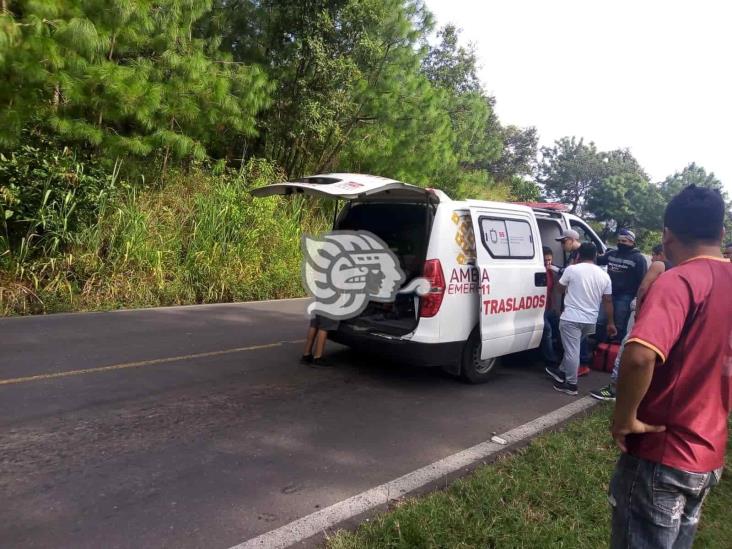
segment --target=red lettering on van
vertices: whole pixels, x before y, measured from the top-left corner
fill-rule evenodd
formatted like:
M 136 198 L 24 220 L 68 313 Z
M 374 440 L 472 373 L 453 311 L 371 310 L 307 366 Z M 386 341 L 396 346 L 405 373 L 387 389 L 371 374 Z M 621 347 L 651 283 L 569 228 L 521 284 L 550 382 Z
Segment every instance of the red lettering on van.
M 532 309 L 544 308 L 546 303 L 546 295 L 538 296 L 523 296 L 519 298 L 511 297 L 502 299 L 486 300 L 483 301 L 483 311 L 485 315 L 492 314 L 498 314 L 506 312 L 518 311 Z

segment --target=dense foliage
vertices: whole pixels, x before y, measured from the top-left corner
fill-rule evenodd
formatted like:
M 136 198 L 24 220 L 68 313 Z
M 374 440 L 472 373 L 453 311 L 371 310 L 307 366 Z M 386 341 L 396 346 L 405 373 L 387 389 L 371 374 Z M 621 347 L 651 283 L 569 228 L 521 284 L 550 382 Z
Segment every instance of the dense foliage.
M 474 48 L 461 44 L 456 27 L 438 28 L 422 0 L 0 0 L 0 235 L 0 308 L 4 311 L 223 300 L 256 297 L 243 281 L 262 276 L 272 281 L 263 295 L 289 295 L 300 291 L 279 272 L 278 261 L 257 263 L 260 229 L 255 221 L 276 202 L 251 203 L 244 192 L 254 183 L 329 171 L 366 172 L 445 189 L 451 196 L 517 200 L 559 200 L 598 223 L 607 238 L 622 225 L 637 228 L 649 244 L 658 232 L 664 202 L 689 181 L 722 188 L 716 177 L 694 163 L 660 183 L 653 183 L 628 150 L 600 151 L 590 142 L 569 136 L 540 151 L 537 129 L 502 125 L 495 111 L 496 100 L 482 88 Z M 301 222 L 321 223 L 324 217 L 315 201 L 280 207 L 290 232 L 277 234 L 288 260 L 297 261 Z M 100 288 L 103 277 L 121 286 L 132 279 L 144 298 Z M 205 247 L 195 247 L 205 227 L 209 232 Z M 142 281 L 156 279 L 153 292 Z
M 633 228 L 639 235 L 644 248 L 649 249 L 652 245 L 660 242 L 663 212 L 667 201 L 686 186 L 693 184 L 719 189 L 732 212 L 732 206 L 721 182 L 711 173 L 693 163 L 659 183 L 653 183 L 637 161 L 628 150 L 598 151 L 594 143 L 572 137 L 560 139 L 551 147 L 542 147 L 541 152 L 542 158 L 538 171 L 538 180 L 542 183 L 547 197 L 567 204 L 571 211 L 585 216 L 601 224 L 602 237 L 607 238 L 622 228 Z M 728 221 L 728 234 L 731 228 Z

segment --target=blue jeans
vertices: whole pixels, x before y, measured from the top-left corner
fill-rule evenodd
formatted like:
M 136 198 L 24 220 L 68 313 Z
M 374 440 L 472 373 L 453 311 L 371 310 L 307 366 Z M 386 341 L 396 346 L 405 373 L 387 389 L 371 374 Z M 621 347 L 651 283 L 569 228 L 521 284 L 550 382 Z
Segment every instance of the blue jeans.
M 614 387 L 617 383 L 622 354 L 624 352 L 625 346 L 634 325 L 635 319 L 635 310 L 632 310 L 628 321 L 626 333 L 625 337 L 622 340 L 618 353 L 616 357 L 611 375 L 611 383 Z
M 554 343 L 554 338 L 559 334 L 558 327 L 559 320 L 556 313 L 552 310 L 547 310 L 544 314 L 544 327 L 541 344 L 541 351 L 543 360 L 548 364 L 555 365 L 559 362 Z
M 631 310 L 631 303 L 635 297 L 631 295 L 612 295 L 614 322 L 616 326 L 618 333 L 615 339 L 618 341 L 622 341 L 626 334 L 627 326 Z M 607 317 L 604 306 L 601 306 L 597 322 L 596 339 L 599 342 L 605 342 L 608 340 L 606 331 L 607 321 Z
M 612 520 L 611 549 L 684 549 L 692 547 L 704 499 L 712 487 L 719 483 L 722 468 L 706 473 L 692 473 L 640 459 L 624 453 L 620 456 L 610 483 L 608 499 L 612 507 Z

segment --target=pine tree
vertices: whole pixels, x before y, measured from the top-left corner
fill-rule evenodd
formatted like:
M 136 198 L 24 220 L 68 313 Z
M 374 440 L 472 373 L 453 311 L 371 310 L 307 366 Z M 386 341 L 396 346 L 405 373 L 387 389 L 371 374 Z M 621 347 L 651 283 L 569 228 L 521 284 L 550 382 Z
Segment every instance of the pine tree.
M 0 146 L 11 146 L 24 126 L 39 125 L 65 141 L 85 143 L 107 156 L 132 155 L 140 156 L 159 155 L 165 167 L 172 159 L 202 159 L 209 153 L 219 156 L 234 154 L 232 145 L 256 134 L 256 114 L 269 103 L 270 84 L 259 68 L 232 62 L 230 57 L 219 52 L 217 38 L 196 36 L 196 24 L 211 8 L 211 0 L 47 0 L 43 2 L 25 1 L 11 2 L 0 21 L 0 78 L 9 83 L 0 95 Z

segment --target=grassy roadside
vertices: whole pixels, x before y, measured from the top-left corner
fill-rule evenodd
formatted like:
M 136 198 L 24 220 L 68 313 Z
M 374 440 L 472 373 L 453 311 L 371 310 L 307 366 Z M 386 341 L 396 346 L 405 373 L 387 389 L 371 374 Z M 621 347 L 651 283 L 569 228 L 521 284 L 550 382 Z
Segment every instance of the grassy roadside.
M 217 176 L 202 170 L 171 174 L 165 185 L 115 190 L 95 211 L 73 225 L 57 211 L 61 206 L 51 198 L 28 226 L 46 226 L 22 241 L 23 245 L 10 250 L 0 222 L 0 316 L 256 300 L 298 297 L 304 294 L 300 281 L 300 239 L 303 232 L 318 234 L 326 228 L 332 217 L 332 204 L 321 205 L 309 199 L 251 198 L 249 190 L 283 178 L 269 163 L 251 161 L 241 173 L 226 172 Z M 69 194 L 72 212 L 77 205 Z
M 446 490 L 405 502 L 396 509 L 360 526 L 355 532 L 339 532 L 328 540 L 328 549 L 372 548 L 457 547 L 461 548 L 552 547 L 605 547 L 609 538 L 609 509 L 605 494 L 617 453 L 610 441 L 607 430 L 611 406 L 603 406 L 584 419 L 572 422 L 563 431 L 539 437 L 526 448 L 493 464 L 481 468 L 470 476 L 455 483 Z M 730 461 L 728 457 L 726 478 L 707 500 L 695 547 L 732 547 L 732 524 L 729 520 L 729 510 L 732 506 L 732 484 L 729 477 Z

